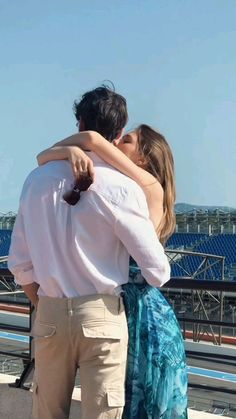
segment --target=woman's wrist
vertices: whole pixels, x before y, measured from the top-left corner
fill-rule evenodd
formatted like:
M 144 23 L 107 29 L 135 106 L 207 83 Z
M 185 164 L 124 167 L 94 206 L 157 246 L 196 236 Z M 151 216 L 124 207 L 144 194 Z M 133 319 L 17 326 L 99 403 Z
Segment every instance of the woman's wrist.
M 65 154 L 67 159 L 70 160 L 71 160 L 72 157 L 76 155 L 76 156 L 80 156 L 82 157 L 86 156 L 86 154 L 80 147 L 75 145 L 70 145 L 72 146 L 65 146 L 61 148 L 65 149 L 66 154 Z

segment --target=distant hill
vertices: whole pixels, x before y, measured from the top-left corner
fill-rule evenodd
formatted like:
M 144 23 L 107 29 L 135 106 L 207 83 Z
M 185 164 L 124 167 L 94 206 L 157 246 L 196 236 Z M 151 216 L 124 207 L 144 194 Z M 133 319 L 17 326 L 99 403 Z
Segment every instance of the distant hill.
M 236 211 L 236 208 L 229 207 L 223 206 L 211 206 L 199 205 L 195 205 L 184 203 L 178 203 L 176 204 L 175 205 L 175 211 L 178 212 L 188 212 L 194 210 L 194 209 L 199 210 L 208 210 L 213 211 L 217 209 L 221 210 L 222 211 Z

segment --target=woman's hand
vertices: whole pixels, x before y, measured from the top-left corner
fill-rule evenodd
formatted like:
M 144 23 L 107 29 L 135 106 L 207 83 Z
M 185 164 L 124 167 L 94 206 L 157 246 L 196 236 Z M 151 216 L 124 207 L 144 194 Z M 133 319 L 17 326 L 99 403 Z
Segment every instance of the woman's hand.
M 80 175 L 83 175 L 87 174 L 94 180 L 95 173 L 94 170 L 93 161 L 88 157 L 86 153 L 76 146 L 65 146 L 67 147 L 63 147 L 68 150 L 67 151 L 68 161 L 70 162 L 72 169 L 74 175 L 76 179 L 80 177 Z
M 80 178 L 78 176 L 88 174 L 94 181 L 94 176 L 95 174 L 93 165 L 93 161 L 89 158 L 85 152 L 77 146 L 72 145 L 68 146 L 54 146 L 48 149 L 43 151 L 39 154 L 38 153 L 37 159 L 39 166 L 51 161 L 56 160 L 68 160 L 71 164 L 72 170 L 75 178 Z

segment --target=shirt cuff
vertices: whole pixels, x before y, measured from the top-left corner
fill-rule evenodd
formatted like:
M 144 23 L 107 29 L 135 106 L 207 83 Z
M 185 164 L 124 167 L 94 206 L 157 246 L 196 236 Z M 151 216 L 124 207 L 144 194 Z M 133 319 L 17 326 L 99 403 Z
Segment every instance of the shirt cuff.
M 27 285 L 36 282 L 35 280 L 35 276 L 33 268 L 29 269 L 27 269 L 16 272 L 13 272 L 14 278 L 15 278 L 15 282 L 20 285 Z

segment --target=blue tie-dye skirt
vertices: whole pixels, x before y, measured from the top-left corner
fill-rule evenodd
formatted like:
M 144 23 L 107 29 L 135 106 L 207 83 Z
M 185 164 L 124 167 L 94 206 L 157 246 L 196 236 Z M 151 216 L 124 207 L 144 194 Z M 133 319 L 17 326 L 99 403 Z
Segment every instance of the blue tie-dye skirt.
M 124 292 L 123 298 L 126 310 L 129 333 L 129 342 L 126 387 L 126 402 L 122 419 L 187 419 L 187 376 L 185 354 L 181 331 L 178 322 L 172 309 L 160 291 L 144 283 L 140 284 L 130 282 L 122 287 Z

